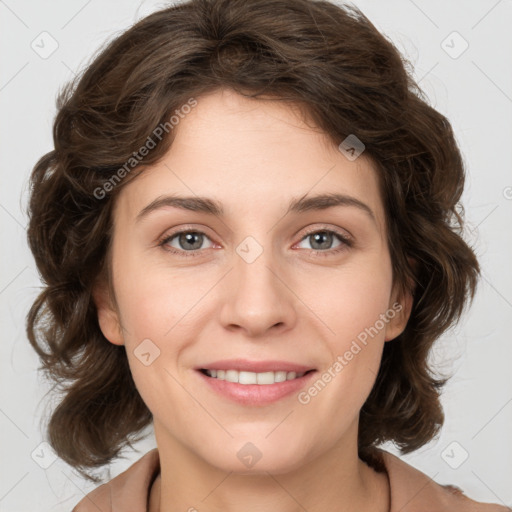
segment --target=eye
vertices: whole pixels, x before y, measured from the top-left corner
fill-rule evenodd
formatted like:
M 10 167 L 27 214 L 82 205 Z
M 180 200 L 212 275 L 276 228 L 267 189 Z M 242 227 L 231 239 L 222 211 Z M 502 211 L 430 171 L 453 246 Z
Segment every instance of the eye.
M 204 233 L 196 230 L 183 230 L 167 236 L 159 242 L 159 246 L 162 246 L 166 250 L 173 253 L 185 256 L 194 256 L 198 255 L 201 249 L 204 249 L 203 244 L 205 240 L 210 240 Z
M 316 253 L 327 253 L 326 255 L 336 253 L 352 246 L 352 241 L 345 235 L 333 230 L 322 229 L 322 230 L 311 231 L 302 238 L 301 243 L 307 240 L 310 240 L 311 249 Z M 336 239 L 339 241 L 338 245 L 332 246 Z

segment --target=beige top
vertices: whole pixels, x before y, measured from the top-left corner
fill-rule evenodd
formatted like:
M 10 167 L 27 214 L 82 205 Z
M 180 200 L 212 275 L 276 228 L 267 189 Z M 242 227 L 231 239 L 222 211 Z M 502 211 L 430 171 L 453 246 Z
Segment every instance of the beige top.
M 391 453 L 379 449 L 387 471 L 391 490 L 391 512 L 511 512 L 509 508 L 494 504 L 486 504 L 474 501 L 467 497 L 457 487 L 440 485 L 424 474 Z M 125 471 L 114 478 L 109 482 L 98 487 L 83 498 L 71 512 L 147 512 L 151 486 L 160 470 L 158 449 L 154 448 L 133 464 Z

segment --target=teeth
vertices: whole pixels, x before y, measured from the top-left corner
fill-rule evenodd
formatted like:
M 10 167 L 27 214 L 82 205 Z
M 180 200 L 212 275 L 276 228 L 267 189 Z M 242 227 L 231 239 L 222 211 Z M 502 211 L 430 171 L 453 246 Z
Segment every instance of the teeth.
M 267 385 L 282 382 L 286 380 L 291 380 L 302 377 L 306 372 L 299 373 L 282 371 L 257 373 L 244 371 L 230 370 L 206 370 L 207 375 L 211 377 L 230 382 L 244 384 L 244 385 L 253 384 Z

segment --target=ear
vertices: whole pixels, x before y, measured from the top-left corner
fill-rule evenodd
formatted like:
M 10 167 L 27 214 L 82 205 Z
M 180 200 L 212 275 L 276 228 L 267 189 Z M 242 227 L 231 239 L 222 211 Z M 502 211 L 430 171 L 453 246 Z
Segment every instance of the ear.
M 124 345 L 124 339 L 122 335 L 121 323 L 116 309 L 113 304 L 106 284 L 97 284 L 93 289 L 92 295 L 97 309 L 99 326 L 105 338 L 113 344 L 118 345 Z
M 393 289 L 388 311 L 394 311 L 394 316 L 388 315 L 389 321 L 386 326 L 385 337 L 385 341 L 390 341 L 396 338 L 404 331 L 411 314 L 413 302 L 413 294 L 415 287 L 415 282 L 409 281 L 407 288 L 404 292 L 399 293 L 396 285 Z M 416 259 L 408 258 L 409 264 L 415 273 L 417 265 Z

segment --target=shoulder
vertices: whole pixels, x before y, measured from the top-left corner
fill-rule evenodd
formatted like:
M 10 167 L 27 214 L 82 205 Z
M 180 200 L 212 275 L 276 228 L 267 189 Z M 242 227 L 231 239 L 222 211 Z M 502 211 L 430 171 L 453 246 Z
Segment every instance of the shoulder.
M 160 470 L 158 450 L 156 448 L 148 452 L 124 471 L 110 481 L 101 485 L 89 493 L 73 508 L 72 512 L 98 512 L 99 509 L 103 512 L 112 512 L 118 510 L 130 509 L 143 511 L 147 510 L 147 505 L 148 495 L 152 482 Z
M 496 504 L 488 504 L 474 501 L 465 495 L 462 490 L 454 486 L 439 484 L 423 473 L 391 453 L 378 449 L 389 477 L 391 492 L 391 512 L 433 512 L 453 511 L 462 512 L 511 512 L 509 508 Z

